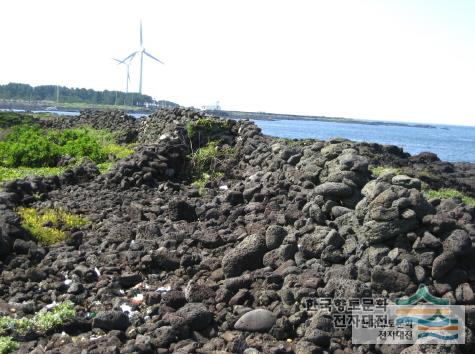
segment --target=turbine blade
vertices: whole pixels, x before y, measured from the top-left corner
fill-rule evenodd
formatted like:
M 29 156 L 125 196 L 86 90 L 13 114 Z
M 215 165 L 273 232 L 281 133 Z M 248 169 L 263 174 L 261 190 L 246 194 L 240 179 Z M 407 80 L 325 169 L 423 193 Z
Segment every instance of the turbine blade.
M 147 52 L 145 50 L 144 53 L 145 54 L 156 61 L 162 64 L 164 64 L 164 63 Z
M 130 81 L 130 75 L 128 71 L 127 73 L 127 79 L 129 83 Z
M 137 50 L 136 52 L 134 52 L 121 61 L 120 62 L 120 63 L 125 64 L 126 61 L 130 59 L 131 61 L 138 52 Z
M 142 49 L 143 43 L 142 28 L 142 21 L 140 21 L 140 46 Z
M 122 64 L 124 63 L 120 60 L 115 58 L 111 58 L 115 61 L 119 63 L 117 64 Z

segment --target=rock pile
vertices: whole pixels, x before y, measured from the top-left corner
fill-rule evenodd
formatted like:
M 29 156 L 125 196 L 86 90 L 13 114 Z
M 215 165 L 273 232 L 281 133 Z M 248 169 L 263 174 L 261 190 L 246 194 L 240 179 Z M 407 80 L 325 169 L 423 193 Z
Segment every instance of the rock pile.
M 196 136 L 187 132 L 187 124 L 211 118 L 190 110 L 174 109 L 160 111 L 141 121 L 137 129 L 140 145 L 134 154 L 119 161 L 107 175 L 72 173 L 77 177 L 64 184 L 65 178 L 18 181 L 7 184 L 0 196 L 0 310 L 3 302 L 14 308 L 16 316 L 26 316 L 54 301 L 70 300 L 75 304 L 76 318 L 60 328 L 64 335 L 52 334 L 22 338 L 20 351 L 25 352 L 42 347 L 45 352 L 94 353 L 365 353 L 419 352 L 417 347 L 356 345 L 351 342 L 351 331 L 338 331 L 329 312 L 306 309 L 306 298 L 357 298 L 379 296 L 391 300 L 414 293 L 419 284 L 427 284 L 432 294 L 466 306 L 467 317 L 466 346 L 436 347 L 438 352 L 472 353 L 474 349 L 472 332 L 475 328 L 474 265 L 475 210 L 455 200 L 427 200 L 421 194 L 421 180 L 392 172 L 374 178 L 368 169 L 377 149 L 406 158 L 400 150 L 336 139 L 294 144 L 262 135 L 259 128 L 249 121 L 225 123 L 225 129 L 208 131 L 209 135 L 200 135 L 200 141 L 219 140 L 233 149 L 233 162 L 218 183 L 207 184 L 201 194 L 191 183 L 187 156 L 196 146 Z M 56 206 L 86 217 L 91 223 L 61 243 L 46 247 L 37 245 L 21 227 L 14 210 L 25 203 L 37 207 Z M 37 193 L 43 193 L 43 198 L 30 198 Z

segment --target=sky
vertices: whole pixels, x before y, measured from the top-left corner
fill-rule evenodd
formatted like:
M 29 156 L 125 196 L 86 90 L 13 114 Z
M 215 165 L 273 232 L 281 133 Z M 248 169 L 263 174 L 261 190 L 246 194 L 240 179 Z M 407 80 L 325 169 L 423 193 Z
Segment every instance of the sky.
M 123 58 L 139 48 L 139 22 L 143 23 L 144 48 L 166 64 L 162 65 L 144 57 L 143 93 L 187 106 L 213 105 L 218 101 L 223 109 L 370 119 L 468 125 L 475 126 L 475 0 L 469 0 L 252 0 L 133 0 L 96 1 L 7 0 L 2 3 L 0 73 L 0 83 L 17 82 L 39 85 L 45 84 L 125 91 L 126 79 L 125 67 L 114 62 L 111 58 Z M 139 61 L 137 57 L 131 68 L 131 90 L 138 91 Z

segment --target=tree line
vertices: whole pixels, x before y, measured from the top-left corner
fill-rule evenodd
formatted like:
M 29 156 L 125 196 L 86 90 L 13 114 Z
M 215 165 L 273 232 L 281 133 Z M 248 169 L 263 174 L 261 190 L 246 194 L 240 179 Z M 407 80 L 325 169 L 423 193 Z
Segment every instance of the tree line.
M 119 104 L 142 106 L 147 105 L 155 105 L 163 101 L 157 102 L 150 96 L 137 93 L 127 93 L 119 91 L 111 91 L 107 90 L 101 91 L 96 91 L 91 89 L 79 88 L 70 88 L 62 86 L 50 85 L 32 86 L 28 84 L 16 83 L 10 83 L 5 85 L 0 85 L 0 99 L 32 101 L 52 101 L 62 103 L 79 103 L 102 104 L 112 105 Z

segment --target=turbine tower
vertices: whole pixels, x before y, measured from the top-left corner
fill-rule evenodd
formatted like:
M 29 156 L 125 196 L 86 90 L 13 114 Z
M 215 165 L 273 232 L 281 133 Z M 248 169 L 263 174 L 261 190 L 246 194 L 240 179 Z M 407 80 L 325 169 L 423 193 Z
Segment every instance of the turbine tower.
M 136 55 L 136 54 L 140 53 L 140 64 L 139 91 L 140 95 L 142 92 L 143 70 L 143 62 L 144 54 L 151 58 L 152 59 L 162 64 L 164 64 L 164 63 L 146 51 L 143 44 L 142 23 L 140 20 L 140 43 L 139 41 L 140 46 L 138 50 L 130 54 L 124 59 L 119 62 L 124 63 L 128 60 L 129 60 L 129 65 L 132 60 L 133 60 Z
M 122 61 L 118 59 L 114 58 L 112 59 L 116 61 L 117 61 L 119 65 L 122 64 L 124 64 L 126 67 L 126 95 L 128 92 L 128 87 L 130 80 L 130 76 L 129 72 L 130 66 L 130 59 L 128 62 L 124 60 Z

